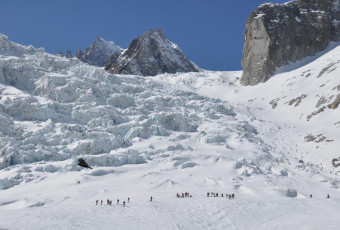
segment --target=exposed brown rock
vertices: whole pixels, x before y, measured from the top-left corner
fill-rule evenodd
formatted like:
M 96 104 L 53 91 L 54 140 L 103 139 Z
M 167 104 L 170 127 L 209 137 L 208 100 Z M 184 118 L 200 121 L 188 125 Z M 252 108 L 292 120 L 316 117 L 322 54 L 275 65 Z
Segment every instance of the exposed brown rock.
M 340 94 L 338 94 L 333 102 L 327 106 L 331 109 L 337 109 L 339 107 L 340 101 Z
M 243 50 L 244 55 L 242 60 L 243 72 L 241 79 L 241 83 L 245 85 L 255 85 L 261 82 L 267 81 L 277 68 L 286 65 L 290 62 L 295 62 L 305 57 L 314 55 L 326 48 L 330 41 L 336 41 L 340 40 L 340 5 L 339 0 L 294 0 L 284 4 L 263 4 L 251 13 L 246 22 L 245 38 L 245 42 Z

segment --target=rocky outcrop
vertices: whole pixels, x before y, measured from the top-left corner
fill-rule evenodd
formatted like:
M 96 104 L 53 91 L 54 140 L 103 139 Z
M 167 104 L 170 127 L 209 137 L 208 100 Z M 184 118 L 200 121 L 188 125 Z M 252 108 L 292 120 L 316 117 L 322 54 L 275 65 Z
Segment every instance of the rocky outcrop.
M 243 50 L 244 55 L 242 60 L 243 72 L 241 79 L 241 83 L 245 85 L 255 85 L 261 82 L 265 82 L 275 72 L 276 68 L 286 65 L 291 62 L 295 62 L 305 57 L 314 55 L 326 48 L 330 41 L 340 41 L 340 4 L 339 0 L 294 0 L 284 4 L 275 4 L 269 3 L 263 4 L 250 14 L 246 23 L 245 38 L 245 42 Z
M 105 66 L 108 61 L 112 57 L 116 57 L 116 60 L 121 53 L 122 53 L 122 49 L 113 42 L 111 41 L 107 41 L 102 38 L 99 37 L 98 39 L 91 44 L 91 46 L 84 51 L 80 50 L 80 49 L 76 52 L 75 56 L 79 59 L 91 65 L 99 66 L 101 67 Z
M 65 54 L 65 57 L 68 58 L 72 58 L 72 52 L 69 50 L 67 50 Z
M 67 50 L 65 54 L 65 57 L 68 58 L 72 58 L 72 52 L 69 50 Z M 61 51 L 59 51 L 55 54 L 58 56 L 64 57 L 63 52 Z
M 116 62 L 114 60 L 107 63 L 106 69 L 111 73 L 140 75 L 147 76 L 153 76 L 164 73 L 189 72 L 197 72 L 198 68 L 188 59 L 178 47 L 177 45 L 167 40 L 160 29 L 156 31 L 150 30 L 138 38 L 133 40 L 127 50 L 121 54 Z

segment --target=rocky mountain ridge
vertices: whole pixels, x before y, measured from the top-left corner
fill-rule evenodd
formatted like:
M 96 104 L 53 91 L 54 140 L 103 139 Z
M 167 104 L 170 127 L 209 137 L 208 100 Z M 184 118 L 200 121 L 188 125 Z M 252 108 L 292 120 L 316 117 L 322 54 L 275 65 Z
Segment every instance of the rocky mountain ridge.
M 111 61 L 105 68 L 111 73 L 140 75 L 145 76 L 154 76 L 158 74 L 166 73 L 189 72 L 195 72 L 199 71 L 198 67 L 193 64 L 184 54 L 177 45 L 166 39 L 166 38 L 160 29 L 156 31 L 150 29 L 149 31 L 132 41 L 128 49 L 116 60 Z
M 166 39 L 160 28 L 156 31 L 150 29 L 150 30 L 132 41 L 128 49 L 124 50 L 112 42 L 108 42 L 101 38 L 99 38 L 88 48 L 84 51 L 79 49 L 75 55 L 80 60 L 91 65 L 103 67 L 111 73 L 122 74 L 128 74 L 146 76 L 153 76 L 164 73 L 191 72 L 198 72 L 200 69 L 186 57 L 177 45 Z M 58 55 L 63 56 L 60 51 Z
M 243 52 L 242 66 L 244 70 L 241 79 L 241 83 L 245 85 L 255 85 L 261 82 L 267 81 L 277 68 L 299 60 L 305 57 L 314 55 L 319 52 L 324 50 L 331 41 L 340 41 L 340 4 L 338 0 L 294 0 L 283 4 L 273 4 L 271 3 L 263 4 L 251 13 L 246 22 L 245 41 Z

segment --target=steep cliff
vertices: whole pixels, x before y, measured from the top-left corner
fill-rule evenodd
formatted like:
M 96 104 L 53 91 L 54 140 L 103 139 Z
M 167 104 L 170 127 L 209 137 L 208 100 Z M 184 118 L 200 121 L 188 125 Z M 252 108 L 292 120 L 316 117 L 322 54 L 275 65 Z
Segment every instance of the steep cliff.
M 308 56 L 314 55 L 318 52 L 324 50 L 330 41 L 336 41 L 340 40 L 340 4 L 339 0 L 294 0 L 284 4 L 275 4 L 269 3 L 263 4 L 251 13 L 246 22 L 245 41 L 243 51 L 244 56 L 242 60 L 243 72 L 241 79 L 241 83 L 245 85 L 255 85 L 261 82 L 267 81 L 271 75 L 275 72 L 276 68 L 301 59 Z

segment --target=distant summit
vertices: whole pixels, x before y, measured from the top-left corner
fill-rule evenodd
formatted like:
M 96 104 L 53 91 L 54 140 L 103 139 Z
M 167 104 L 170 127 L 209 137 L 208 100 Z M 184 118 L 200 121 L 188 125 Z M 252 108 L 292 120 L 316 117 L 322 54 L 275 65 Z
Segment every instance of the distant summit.
M 245 85 L 255 85 L 261 82 L 266 82 L 276 70 L 276 68 L 315 54 L 322 51 L 326 48 L 330 41 L 340 41 L 340 0 L 294 0 L 284 4 L 275 4 L 269 3 L 263 4 L 251 13 L 246 22 L 245 38 L 245 42 L 243 50 L 244 55 L 242 60 L 243 72 L 241 79 L 241 83 Z
M 160 29 L 156 31 L 150 29 L 149 31 L 132 41 L 128 49 L 119 56 L 118 60 L 111 60 L 105 68 L 111 73 L 124 74 L 130 74 L 148 76 L 153 76 L 164 73 L 189 72 L 198 72 L 199 70 L 183 53 L 176 44 L 173 43 L 166 39 L 166 38 Z
M 91 46 L 84 51 L 83 51 L 79 49 L 75 55 L 77 58 L 89 64 L 102 67 L 105 66 L 109 59 L 114 60 L 114 57 L 118 58 L 122 51 L 122 49 L 113 42 L 111 41 L 107 41 L 100 37 L 98 37 L 91 45 Z

